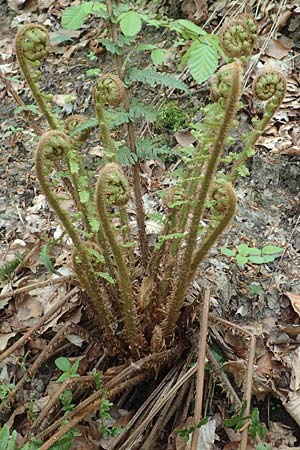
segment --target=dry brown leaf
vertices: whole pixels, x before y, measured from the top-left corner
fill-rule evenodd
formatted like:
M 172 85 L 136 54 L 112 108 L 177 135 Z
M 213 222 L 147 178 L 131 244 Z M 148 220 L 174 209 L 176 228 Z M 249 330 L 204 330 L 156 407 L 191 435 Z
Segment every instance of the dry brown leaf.
M 9 332 L 11 333 L 1 334 L 0 337 L 0 351 L 4 351 L 7 346 L 9 339 L 13 337 L 18 333 L 15 332 Z
M 298 391 L 300 388 L 300 369 L 299 371 L 300 365 L 300 347 L 296 348 L 292 353 L 291 368 L 291 374 L 290 389 L 294 391 Z
M 266 55 L 278 60 L 282 59 L 287 56 L 290 51 L 292 47 L 291 46 L 286 44 L 279 39 L 271 39 L 269 44 L 266 50 Z
M 284 406 L 286 410 L 299 426 L 300 426 L 300 392 L 299 389 L 296 393 L 295 391 L 290 391 L 287 396 L 287 400 L 283 401 L 283 406 Z
M 271 375 L 272 373 L 273 367 L 272 356 L 272 352 L 268 351 L 262 355 L 257 361 L 256 363 L 257 367 L 256 373 L 258 376 Z
M 186 130 L 184 131 L 180 131 L 175 133 L 174 136 L 178 144 L 183 147 L 188 147 L 193 145 L 196 141 L 196 139 L 192 134 L 190 130 Z
M 289 299 L 294 310 L 298 315 L 300 318 L 300 294 L 296 294 L 291 292 L 285 292 L 285 294 Z

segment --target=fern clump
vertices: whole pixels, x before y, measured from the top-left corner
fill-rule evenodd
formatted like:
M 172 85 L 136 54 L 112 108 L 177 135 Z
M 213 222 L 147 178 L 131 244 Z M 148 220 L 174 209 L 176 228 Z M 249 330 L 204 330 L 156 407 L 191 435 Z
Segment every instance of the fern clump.
M 254 145 L 281 102 L 285 91 L 285 78 L 280 72 L 271 70 L 260 73 L 254 84 L 255 95 L 266 103 L 263 117 L 254 123 L 253 130 L 244 137 L 245 148 L 239 155 L 232 151 L 229 157 L 223 158 L 224 149 L 229 146 L 231 129 L 238 126 L 238 114 L 243 87 L 242 79 L 245 65 L 255 43 L 256 25 L 251 16 L 245 15 L 225 26 L 221 33 L 221 46 L 232 61 L 219 69 L 211 83 L 212 102 L 204 108 L 205 118 L 197 131 L 197 143 L 195 148 L 182 149 L 182 165 L 173 180 L 172 186 L 164 191 L 164 211 L 159 218 L 162 229 L 155 245 L 150 245 L 145 229 L 146 217 L 142 201 L 139 162 L 171 151 L 158 140 L 136 138 L 133 122 L 145 114 L 155 116 L 154 109 L 136 99 L 132 100 L 125 83 L 148 83 L 154 87 L 160 84 L 188 92 L 186 85 L 179 81 L 174 84 L 174 77 L 151 68 L 139 69 L 132 67 L 124 78 L 118 55 L 116 59 L 118 75 L 112 73 L 102 74 L 93 87 L 92 96 L 96 119 L 89 119 L 76 115 L 63 121 L 51 112 L 51 98 L 41 91 L 39 85 L 41 59 L 46 56 L 49 49 L 47 30 L 31 23 L 17 33 L 16 48 L 20 65 L 40 108 L 45 115 L 52 130 L 45 133 L 38 144 L 36 155 L 36 173 L 43 192 L 73 242 L 73 268 L 90 301 L 90 306 L 110 353 L 137 358 L 175 348 L 180 353 L 184 347 L 177 323 L 184 327 L 181 312 L 189 287 L 210 250 L 232 220 L 237 206 L 234 184 L 239 176 L 245 172 L 245 161 L 253 152 Z M 79 148 L 88 138 L 91 128 L 97 127 L 105 154 L 95 179 L 86 168 Z M 128 139 L 125 144 L 116 141 L 113 132 L 113 108 L 122 112 Z M 170 126 L 174 130 L 186 123 L 186 114 L 167 105 L 163 110 Z M 132 226 L 130 199 L 135 199 L 137 228 Z M 65 197 L 73 200 L 73 211 L 65 208 Z M 132 178 L 128 177 L 122 165 L 132 165 Z M 167 364 L 169 360 L 162 356 L 160 365 Z M 112 31 L 115 38 L 116 28 L 112 22 Z

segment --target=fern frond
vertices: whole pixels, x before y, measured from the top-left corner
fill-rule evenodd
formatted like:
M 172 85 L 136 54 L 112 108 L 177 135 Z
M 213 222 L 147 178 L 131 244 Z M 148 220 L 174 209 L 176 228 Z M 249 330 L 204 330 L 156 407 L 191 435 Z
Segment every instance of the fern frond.
M 155 121 L 158 114 L 157 109 L 156 111 L 153 107 L 142 102 L 137 101 L 134 97 L 133 99 L 130 108 L 129 116 L 132 121 L 137 120 L 141 118 L 143 118 L 148 122 L 153 122 Z
M 17 255 L 13 260 L 8 262 L 1 265 L 0 266 L 0 277 L 3 282 L 7 281 L 16 268 L 20 265 L 22 261 L 22 257 L 19 255 Z
M 165 145 L 159 145 L 161 144 L 157 141 L 153 139 L 149 138 L 144 138 L 146 139 L 137 139 L 136 144 L 137 149 L 136 150 L 138 159 L 141 161 L 145 161 L 153 159 L 157 159 L 159 157 L 163 155 L 170 154 L 171 150 L 169 146 Z
M 152 86 L 161 85 L 165 86 L 169 88 L 173 88 L 181 90 L 185 92 L 189 92 L 189 90 L 185 83 L 182 82 L 172 75 L 167 73 L 159 73 L 155 68 L 139 69 L 134 67 L 130 69 L 126 82 L 130 83 L 136 81 L 148 84 Z

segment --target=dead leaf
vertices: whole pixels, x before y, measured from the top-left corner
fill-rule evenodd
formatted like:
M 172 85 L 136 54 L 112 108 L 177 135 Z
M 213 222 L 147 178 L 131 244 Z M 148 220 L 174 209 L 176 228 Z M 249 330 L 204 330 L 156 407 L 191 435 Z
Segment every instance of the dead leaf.
M 192 134 L 190 130 L 183 130 L 185 131 L 180 131 L 175 133 L 174 136 L 178 144 L 183 147 L 188 147 L 193 145 L 196 141 L 196 139 Z
M 18 333 L 15 332 L 9 332 L 11 333 L 1 334 L 0 337 L 0 351 L 4 351 L 7 346 L 9 339 L 13 337 Z
M 286 410 L 299 426 L 300 426 L 300 392 L 299 390 L 296 392 L 290 391 L 288 394 L 287 399 L 283 402 L 283 406 L 284 406 Z
M 285 292 L 285 294 L 289 299 L 294 310 L 298 315 L 300 318 L 300 294 L 297 294 L 289 292 Z
M 292 47 L 292 46 L 285 44 L 282 40 L 278 39 L 271 39 L 265 53 L 269 56 L 278 60 L 282 59 L 287 56 L 290 51 Z

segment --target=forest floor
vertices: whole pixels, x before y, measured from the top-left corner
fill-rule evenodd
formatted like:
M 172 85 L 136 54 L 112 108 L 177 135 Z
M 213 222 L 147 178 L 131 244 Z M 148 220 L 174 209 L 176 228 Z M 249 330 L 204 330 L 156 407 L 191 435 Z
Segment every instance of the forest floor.
M 299 68 L 300 7 L 291 2 L 253 1 L 248 5 L 257 18 L 261 31 L 260 44 L 271 38 L 258 63 L 258 68 L 272 59 L 286 73 L 288 81 L 285 100 L 259 142 L 255 156 L 248 162 L 249 176 L 239 181 L 237 188 L 238 210 L 232 225 L 210 255 L 189 294 L 191 302 L 210 282 L 211 288 L 211 311 L 222 319 L 242 325 L 257 337 L 252 405 L 259 408 L 261 419 L 269 429 L 264 441 L 273 449 L 300 448 L 300 382 L 299 375 L 300 353 L 300 181 Z M 70 290 L 71 269 L 69 249 L 60 245 L 51 248 L 50 257 L 56 273 L 52 276 L 46 269 L 47 256 L 40 257 L 41 249 L 61 236 L 62 231 L 38 186 L 34 165 L 34 151 L 37 140 L 35 131 L 22 112 L 15 112 L 17 105 L 7 86 L 0 81 L 1 112 L 0 193 L 0 264 L 8 263 L 19 254 L 26 255 L 24 264 L 0 289 L 0 354 L 41 321 L 50 309 L 58 305 L 57 312 L 37 329 L 32 337 L 0 363 L 0 401 L 5 402 L 6 396 L 49 343 L 62 324 L 74 323 L 75 330 L 66 332 L 68 339 L 48 354 L 50 361 L 55 356 L 72 355 L 72 342 L 80 340 L 75 329 L 86 317 L 80 294 L 76 290 L 70 303 L 59 307 L 59 302 Z M 31 22 L 37 22 L 47 27 L 53 44 L 51 55 L 43 67 L 43 88 L 54 95 L 53 100 L 58 111 L 64 116 L 74 113 L 91 114 L 91 89 L 95 78 L 87 76 L 87 71 L 99 67 L 104 68 L 111 64 L 110 57 L 101 52 L 94 59 L 95 41 L 104 28 L 91 17 L 79 31 L 63 31 L 67 41 L 57 44 L 62 32 L 60 23 L 63 10 L 72 4 L 71 0 L 47 1 L 41 0 L 33 1 L 0 0 L 0 69 L 26 105 L 34 103 L 16 62 L 13 40 L 19 26 Z M 31 383 L 25 383 L 15 398 L 13 409 L 0 412 L 0 426 L 7 422 L 17 430 L 19 443 L 52 396 L 58 371 L 50 362 L 47 371 L 37 370 Z M 229 332 L 219 324 L 210 331 L 213 345 L 222 349 L 226 357 L 224 368 L 236 390 L 240 393 L 245 373 L 245 343 L 241 344 L 240 337 Z M 237 448 L 240 433 L 220 425 L 220 419 L 228 406 L 226 397 L 217 384 L 212 387 L 207 383 L 205 397 L 212 404 L 205 410 L 218 424 L 214 440 L 204 449 Z M 147 209 L 155 208 L 155 190 L 173 169 L 173 161 L 161 159 L 142 164 L 143 198 Z M 228 258 L 220 248 L 229 248 L 237 252 L 241 243 L 260 249 L 268 245 L 280 247 L 272 262 L 261 264 L 247 262 L 240 266 L 235 256 Z M 71 449 L 107 449 L 111 441 L 94 429 L 95 423 L 89 419 L 80 428 L 81 436 L 74 439 Z M 237 11 L 236 2 L 218 2 L 218 12 L 214 2 L 203 2 L 209 10 L 197 21 L 201 26 L 214 13 L 205 30 L 211 33 L 224 15 L 232 16 Z M 174 8 L 174 2 L 161 2 L 161 11 L 169 11 L 176 18 L 199 17 L 198 1 L 184 0 Z M 120 427 L 126 425 L 134 414 L 137 400 L 127 403 L 125 397 L 118 401 L 111 412 L 113 426 Z M 179 103 L 194 111 L 204 105 L 209 96 L 209 87 L 204 84 L 203 92 Z M 256 110 L 256 104 L 246 90 L 241 117 L 246 130 Z M 102 152 L 96 134 L 91 134 L 88 157 L 91 167 L 96 167 Z M 189 136 L 186 129 L 178 129 L 176 133 L 164 128 L 165 138 L 169 145 L 176 147 Z M 166 429 L 157 444 L 157 449 L 184 450 L 186 445 L 174 435 L 166 445 L 163 438 L 168 434 Z M 95 355 L 86 347 L 83 353 L 76 348 L 81 360 L 80 374 L 84 375 Z M 149 235 L 155 235 L 155 225 L 148 219 L 147 228 Z M 145 30 L 144 40 L 160 39 Z M 277 20 L 277 30 L 270 36 L 270 25 Z M 39 127 L 46 130 L 46 124 L 40 119 L 34 118 Z M 146 95 L 150 98 L 158 90 L 152 89 Z M 199 87 L 188 78 L 186 82 L 195 88 Z M 9 295 L 10 290 L 20 290 L 18 294 Z M 248 449 L 269 447 L 255 447 L 250 443 Z M 55 409 L 52 420 L 59 416 Z

